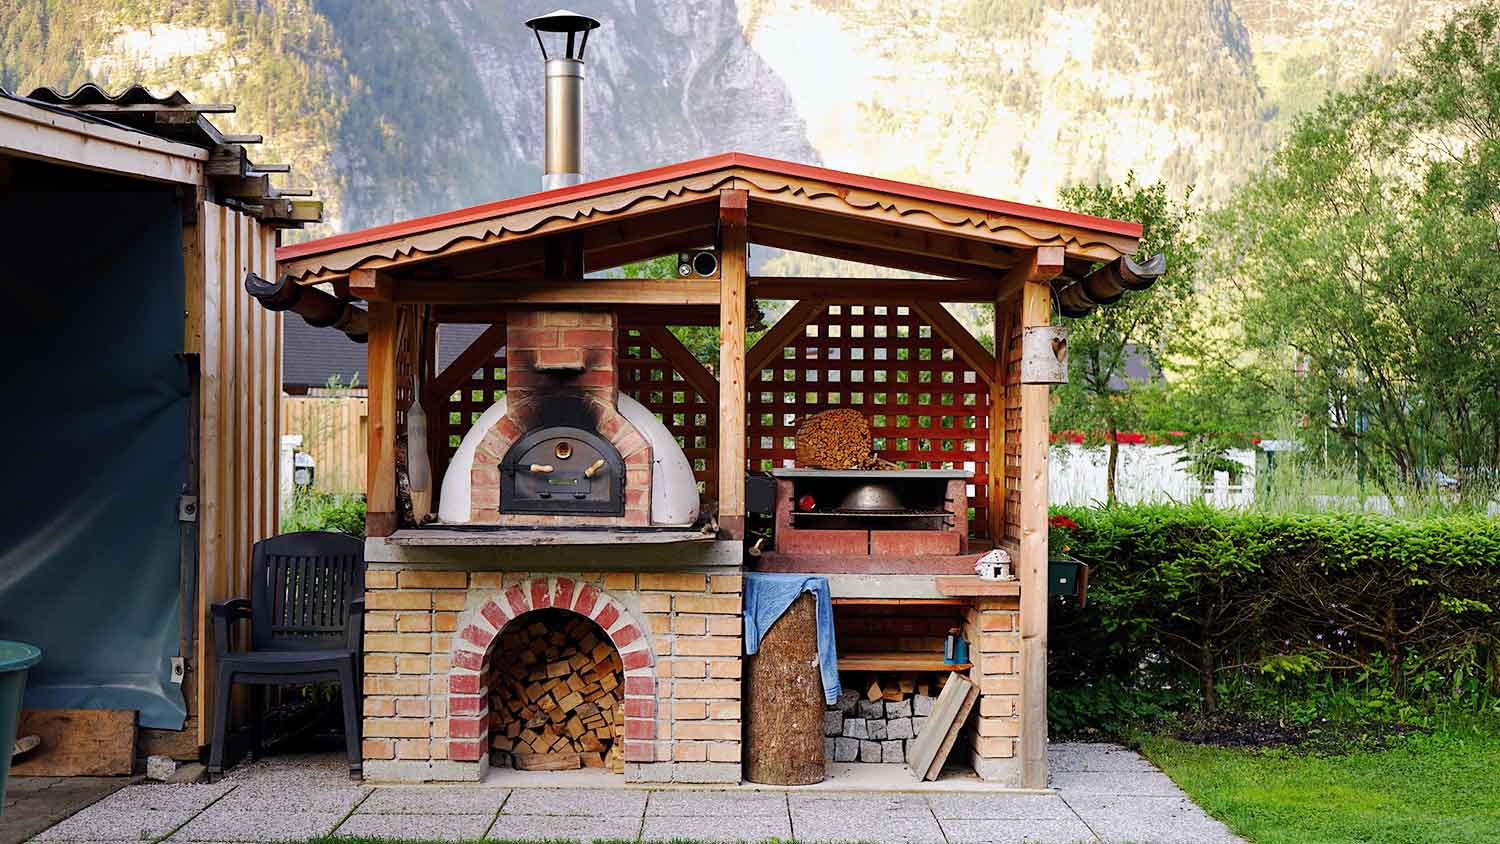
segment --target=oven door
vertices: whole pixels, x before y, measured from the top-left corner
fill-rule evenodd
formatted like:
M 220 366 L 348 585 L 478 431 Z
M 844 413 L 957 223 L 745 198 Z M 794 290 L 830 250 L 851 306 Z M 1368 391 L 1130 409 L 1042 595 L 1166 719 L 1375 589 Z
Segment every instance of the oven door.
M 533 430 L 522 436 L 508 451 L 501 464 L 501 495 L 500 512 L 516 514 L 580 515 L 623 515 L 625 471 L 622 458 L 613 446 L 595 433 L 574 427 L 558 426 Z

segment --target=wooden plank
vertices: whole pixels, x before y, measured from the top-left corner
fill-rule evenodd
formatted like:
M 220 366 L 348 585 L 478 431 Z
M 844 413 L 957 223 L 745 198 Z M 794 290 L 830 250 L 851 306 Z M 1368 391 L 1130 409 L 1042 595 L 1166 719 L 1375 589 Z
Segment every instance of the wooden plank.
M 818 298 L 836 303 L 917 302 L 993 302 L 997 282 L 996 278 L 935 279 L 879 278 L 785 277 L 756 276 L 749 281 L 750 293 L 754 298 L 793 300 L 804 298 L 811 291 L 815 291 Z
M 369 310 L 368 381 L 367 520 L 366 531 L 368 536 L 390 536 L 397 527 L 395 461 L 396 410 L 395 406 L 396 372 L 396 306 L 388 302 L 371 302 Z
M 993 383 L 995 370 L 995 357 L 979 343 L 957 319 L 952 316 L 939 300 L 929 300 L 925 302 L 919 300 L 912 303 L 913 309 L 928 322 L 939 335 L 953 346 L 954 352 L 966 363 L 987 383 Z
M 944 734 L 941 742 L 924 777 L 927 780 L 934 780 L 938 778 L 946 761 L 979 697 L 979 688 L 964 678 L 955 676 L 947 685 L 954 685 L 953 680 L 961 680 L 963 684 L 968 684 L 968 688 L 964 690 L 964 695 L 956 716 L 951 725 Z
M 729 538 L 743 539 L 745 512 L 746 436 L 745 428 L 747 392 L 746 369 L 747 244 L 748 194 L 745 190 L 725 190 L 720 193 L 719 253 L 721 272 L 720 284 L 719 449 L 719 523 Z
M 831 601 L 833 606 L 848 606 L 855 607 L 868 606 L 872 607 L 885 606 L 967 606 L 970 602 L 962 598 L 885 598 L 863 597 L 833 597 Z
M 355 269 L 349 273 L 349 295 L 370 302 L 393 302 L 394 282 L 388 274 L 371 269 Z
M 955 723 L 961 729 L 960 713 L 976 686 L 962 675 L 954 675 L 946 683 L 933 706 L 932 712 L 908 755 L 908 767 L 919 780 L 927 779 L 927 773 L 937 758 L 949 732 L 954 730 Z
M 919 255 L 884 249 L 866 244 L 854 245 L 834 239 L 801 232 L 752 226 L 750 238 L 753 243 L 813 255 L 942 277 L 960 278 L 995 272 L 993 268 L 926 255 Z
M 53 162 L 66 166 L 166 182 L 199 186 L 203 179 L 203 167 L 209 156 L 208 150 L 159 138 L 152 135 L 98 123 L 75 116 L 7 99 L 0 99 L 0 151 L 21 157 Z
M 157 113 L 161 112 L 204 113 L 234 113 L 237 107 L 233 104 L 187 103 L 177 104 L 151 103 L 131 104 L 101 103 L 97 104 L 71 105 L 62 106 L 71 110 L 90 113 Z
M 879 652 L 877 653 L 848 653 L 841 655 L 838 660 L 838 670 L 846 671 L 965 671 L 972 667 L 970 663 L 945 663 L 942 654 L 905 653 L 899 652 Z
M 590 279 L 586 278 L 551 280 L 510 278 L 457 281 L 436 279 L 402 280 L 389 294 L 390 300 L 416 304 L 488 304 L 551 305 L 710 306 L 719 304 L 720 281 L 712 279 Z M 363 288 L 357 286 L 355 271 L 351 276 L 350 294 L 361 296 Z
M 13 763 L 12 774 L 19 776 L 119 776 L 131 774 L 134 766 L 137 740 L 136 712 L 132 710 L 49 709 L 45 710 L 21 710 L 17 735 L 38 735 L 42 744 L 31 754 Z
M 764 201 L 764 197 L 757 197 L 755 225 L 757 229 L 771 229 L 834 240 L 846 244 L 929 257 L 978 266 L 980 270 L 959 275 L 973 276 L 983 272 L 982 268 L 1007 269 L 1015 263 L 1014 247 L 988 238 L 971 238 L 924 214 L 910 214 L 898 225 L 871 218 L 868 210 L 833 206 L 807 207 L 800 195 L 794 202 Z
M 827 303 L 820 299 L 802 299 L 785 313 L 759 340 L 746 354 L 746 368 L 748 373 L 756 373 L 780 357 L 782 350 L 801 334 L 809 323 L 823 313 Z
M 1024 786 L 1043 789 L 1047 782 L 1047 718 L 1046 711 L 1048 595 L 1048 466 L 1050 395 L 1048 384 L 1021 384 L 1022 418 L 1020 440 L 1021 458 L 1020 541 L 1018 571 L 1022 587 L 1021 604 L 1022 663 L 1023 668 L 1021 743 Z M 1061 255 L 1057 255 L 1055 264 L 1037 263 L 1033 278 L 1022 290 L 1022 326 L 1048 325 L 1051 311 L 1050 267 L 1061 268 Z
M 936 589 L 945 595 L 956 596 L 1013 596 L 1021 594 L 1021 585 L 1019 581 L 998 581 L 982 579 L 976 576 L 952 575 L 935 577 Z
M 209 713 L 214 673 L 209 612 L 210 604 L 218 599 L 226 559 L 224 553 L 224 471 L 225 453 L 222 381 L 225 364 L 225 301 L 222 294 L 224 267 L 224 221 L 227 211 L 221 206 L 204 201 L 198 211 L 204 239 L 203 298 L 204 327 L 200 363 L 199 418 L 199 521 L 198 528 L 199 568 L 196 624 L 200 632 L 195 648 L 196 712 Z M 201 716 L 197 721 L 198 744 L 207 744 L 211 733 L 211 719 Z
M 996 300 L 994 307 L 995 357 L 991 375 L 987 418 L 988 434 L 987 475 L 988 537 L 997 546 L 1005 536 L 1006 502 L 1005 421 L 1006 383 L 1015 306 L 1008 301 Z

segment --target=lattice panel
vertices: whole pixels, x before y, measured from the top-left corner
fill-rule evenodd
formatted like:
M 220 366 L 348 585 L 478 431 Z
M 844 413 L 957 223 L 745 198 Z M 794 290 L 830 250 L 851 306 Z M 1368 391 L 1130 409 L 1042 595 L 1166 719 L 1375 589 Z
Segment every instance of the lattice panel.
M 989 403 L 989 387 L 928 323 L 906 306 L 829 305 L 764 369 L 746 374 L 750 382 L 747 419 L 750 468 L 761 471 L 794 464 L 796 425 L 803 417 L 829 409 L 849 407 L 860 411 L 870 420 L 878 455 L 911 468 L 962 468 L 974 472 L 969 488 L 971 533 L 980 538 L 988 533 L 987 487 Z
M 694 389 L 666 353 L 654 345 L 641 328 L 623 327 L 619 330 L 618 379 L 620 391 L 634 398 L 657 415 L 676 439 L 692 466 L 700 491 L 710 498 L 717 499 L 718 395 L 705 395 Z
M 485 366 L 478 369 L 450 396 L 441 413 L 430 414 L 429 423 L 430 434 L 438 444 L 437 460 L 441 465 L 434 468 L 435 477 L 442 478 L 463 437 L 484 412 L 506 392 L 506 349 L 503 345 Z

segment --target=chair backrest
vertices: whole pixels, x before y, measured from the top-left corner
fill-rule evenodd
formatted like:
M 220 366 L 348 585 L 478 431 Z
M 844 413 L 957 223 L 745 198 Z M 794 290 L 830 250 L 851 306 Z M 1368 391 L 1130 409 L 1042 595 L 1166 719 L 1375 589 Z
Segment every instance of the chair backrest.
M 257 651 L 347 648 L 346 632 L 350 601 L 364 596 L 364 541 L 345 534 L 315 531 L 304 531 L 267 538 L 254 545 L 252 568 L 252 649 Z

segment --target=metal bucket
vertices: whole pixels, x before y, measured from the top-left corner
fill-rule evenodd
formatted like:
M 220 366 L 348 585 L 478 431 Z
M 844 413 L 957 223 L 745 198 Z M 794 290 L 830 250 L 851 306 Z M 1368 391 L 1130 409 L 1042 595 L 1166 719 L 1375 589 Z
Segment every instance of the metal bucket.
M 0 639 L 0 813 L 2 813 L 19 715 L 21 708 L 27 670 L 41 660 L 42 651 L 33 645 Z

